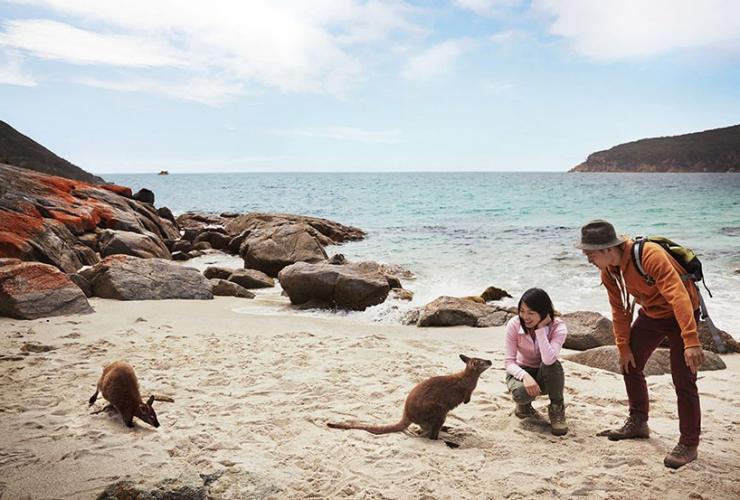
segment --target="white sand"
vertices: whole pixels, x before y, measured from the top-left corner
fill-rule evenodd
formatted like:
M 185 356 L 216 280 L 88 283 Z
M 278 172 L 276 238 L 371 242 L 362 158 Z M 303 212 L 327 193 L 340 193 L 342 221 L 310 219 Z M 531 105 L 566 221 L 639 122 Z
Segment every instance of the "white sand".
M 669 376 L 650 377 L 652 439 L 611 443 L 596 432 L 621 423 L 626 413 L 626 397 L 620 376 L 564 361 L 569 435 L 557 439 L 546 428 L 517 420 L 504 384 L 502 328 L 481 329 L 463 328 L 431 329 L 354 323 L 349 320 L 263 314 L 265 303 L 221 297 L 211 301 L 160 301 L 126 302 L 92 299 L 96 314 L 22 322 L 0 317 L 0 447 L 0 494 L 2 498 L 94 497 L 107 485 L 123 478 L 150 485 L 168 477 L 198 483 L 198 473 L 226 472 L 212 485 L 211 494 L 223 498 L 641 498 L 740 498 L 740 450 L 735 437 L 740 419 L 740 355 L 724 356 L 728 370 L 702 373 L 703 437 L 699 460 L 676 472 L 663 467 L 662 458 L 678 439 L 675 397 Z M 329 420 L 357 420 L 394 424 L 400 417 L 404 398 L 414 384 L 427 377 L 462 370 L 459 353 L 491 359 L 495 367 L 484 373 L 470 403 L 453 410 L 446 423 L 453 429 L 443 437 L 461 443 L 459 450 L 406 433 L 375 436 L 365 432 L 333 430 L 324 425 Z M 115 413 L 90 414 L 105 404 L 101 397 L 91 410 L 87 404 L 103 365 L 121 358 L 135 366 L 144 396 L 151 392 L 172 396 L 176 403 L 155 403 L 162 426 L 157 430 L 135 419 L 136 427 L 128 430 Z M 27 341 L 58 348 L 12 360 Z M 538 399 L 534 407 L 543 408 L 548 402 Z

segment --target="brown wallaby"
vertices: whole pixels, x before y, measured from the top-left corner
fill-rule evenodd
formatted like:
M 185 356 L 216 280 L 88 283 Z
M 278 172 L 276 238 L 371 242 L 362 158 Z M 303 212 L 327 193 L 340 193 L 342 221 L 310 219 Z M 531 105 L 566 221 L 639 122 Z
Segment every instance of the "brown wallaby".
M 397 424 L 387 425 L 372 425 L 360 423 L 327 423 L 328 427 L 340 429 L 362 429 L 374 434 L 382 434 L 403 431 L 412 423 L 419 425 L 424 433 L 432 440 L 437 440 L 448 413 L 462 403 L 468 404 L 481 374 L 492 365 L 492 361 L 478 358 L 470 358 L 461 354 L 460 358 L 466 365 L 464 371 L 451 375 L 431 377 L 416 385 L 409 394 L 406 400 L 402 418 Z
M 133 427 L 133 417 L 135 416 L 156 428 L 160 426 L 155 412 L 152 406 L 155 396 L 151 395 L 145 404 L 142 400 L 139 391 L 138 381 L 132 366 L 122 361 L 116 361 L 104 367 L 102 375 L 98 381 L 95 393 L 89 400 L 89 406 L 94 404 L 100 391 L 103 397 L 113 405 L 120 413 L 127 427 Z

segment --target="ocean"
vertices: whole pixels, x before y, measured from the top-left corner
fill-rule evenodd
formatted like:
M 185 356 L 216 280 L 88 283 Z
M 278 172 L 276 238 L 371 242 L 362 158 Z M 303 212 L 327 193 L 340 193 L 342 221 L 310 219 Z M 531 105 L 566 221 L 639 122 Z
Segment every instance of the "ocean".
M 594 310 L 611 317 L 606 294 L 600 285 L 598 272 L 575 247 L 581 225 L 595 217 L 612 221 L 618 232 L 629 236 L 661 234 L 695 250 L 701 259 L 712 298 L 705 294 L 709 310 L 717 326 L 740 339 L 740 174 L 651 174 L 489 173 L 471 172 L 467 173 L 275 173 L 173 174 L 166 176 L 147 174 L 102 175 L 106 180 L 137 189 L 148 188 L 156 194 L 156 207 L 168 206 L 176 215 L 185 211 L 230 212 L 282 212 L 322 217 L 366 230 L 367 239 L 326 249 L 329 254 L 342 253 L 350 260 L 369 260 L 398 264 L 415 273 L 416 279 L 403 284 L 416 295 L 410 304 L 390 301 L 362 312 L 343 313 L 362 321 L 396 322 L 408 308 L 421 306 L 441 295 L 476 295 L 492 284 L 514 295 L 502 304 L 514 305 L 523 291 L 534 286 L 547 290 L 559 311 Z

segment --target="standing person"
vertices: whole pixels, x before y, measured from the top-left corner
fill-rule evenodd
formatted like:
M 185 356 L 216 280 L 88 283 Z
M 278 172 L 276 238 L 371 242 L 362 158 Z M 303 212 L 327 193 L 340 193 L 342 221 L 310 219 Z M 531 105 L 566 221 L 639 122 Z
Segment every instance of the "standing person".
M 697 333 L 699 299 L 694 283 L 682 283 L 681 276 L 686 271 L 656 243 L 645 243 L 641 262 L 645 273 L 653 279 L 647 280 L 639 272 L 631 256 L 634 242 L 624 236 L 617 237 L 613 224 L 603 220 L 594 220 L 581 227 L 581 242 L 575 246 L 582 249 L 589 262 L 600 269 L 602 282 L 606 287 L 613 317 L 613 331 L 619 352 L 620 364 L 629 401 L 629 416 L 621 428 L 604 432 L 610 440 L 649 438 L 648 418 L 649 402 L 647 386 L 643 372 L 646 362 L 663 339 L 667 338 L 670 346 L 671 371 L 677 397 L 680 437 L 678 444 L 665 456 L 664 463 L 669 468 L 679 468 L 697 458 L 701 423 L 700 404 L 696 381 L 696 373 L 703 360 L 703 353 Z M 632 323 L 635 300 L 641 306 L 636 320 Z
M 548 408 L 552 434 L 560 436 L 568 433 L 563 395 L 564 387 L 564 372 L 558 356 L 567 334 L 566 324 L 559 318 L 556 319 L 551 299 L 543 289 L 531 288 L 521 296 L 518 306 L 518 314 L 508 322 L 506 331 L 505 356 L 506 382 L 516 404 L 515 415 L 520 418 L 540 416 L 531 403 L 539 394 L 548 394 L 550 401 Z

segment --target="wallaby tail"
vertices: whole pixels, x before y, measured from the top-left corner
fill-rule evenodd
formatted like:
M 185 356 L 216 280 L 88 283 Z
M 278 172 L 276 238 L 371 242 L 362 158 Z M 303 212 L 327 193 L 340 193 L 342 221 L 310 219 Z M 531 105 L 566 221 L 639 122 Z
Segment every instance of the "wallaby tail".
M 334 423 L 328 422 L 327 426 L 331 428 L 342 429 L 360 429 L 375 434 L 383 434 L 403 431 L 412 423 L 404 416 L 398 423 L 389 425 L 372 425 L 361 423 Z

